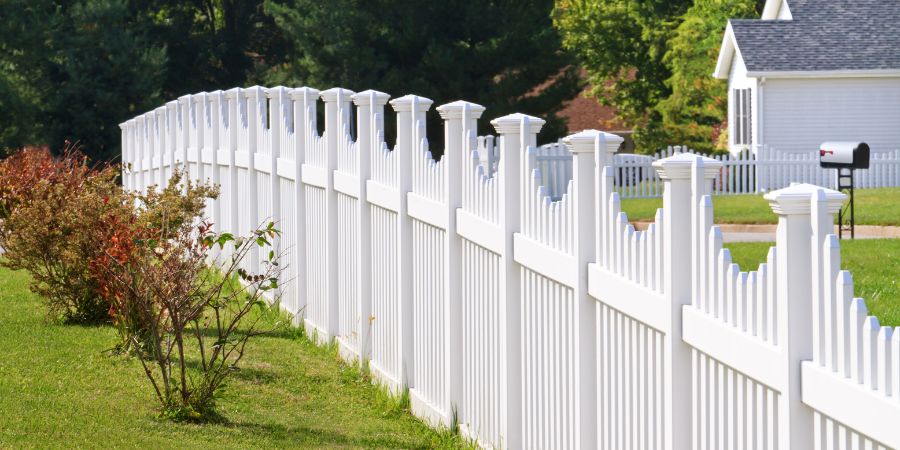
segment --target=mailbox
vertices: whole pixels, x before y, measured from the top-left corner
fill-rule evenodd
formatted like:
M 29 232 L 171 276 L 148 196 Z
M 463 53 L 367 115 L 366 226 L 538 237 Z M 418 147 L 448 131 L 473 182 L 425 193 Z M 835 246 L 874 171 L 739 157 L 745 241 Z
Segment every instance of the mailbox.
M 820 166 L 824 168 L 868 169 L 870 149 L 866 143 L 858 142 L 825 142 L 820 145 Z

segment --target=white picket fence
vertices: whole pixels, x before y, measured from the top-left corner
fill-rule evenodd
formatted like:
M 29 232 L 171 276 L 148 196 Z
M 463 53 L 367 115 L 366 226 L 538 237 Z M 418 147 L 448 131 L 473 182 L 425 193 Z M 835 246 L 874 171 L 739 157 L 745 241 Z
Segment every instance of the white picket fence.
M 275 219 L 284 233 L 277 244 L 286 256 L 281 306 L 321 342 L 337 340 L 343 358 L 367 363 L 375 379 L 397 392 L 409 388 L 413 413 L 432 424 L 459 424 L 461 432 L 485 447 L 551 449 L 789 449 L 900 448 L 900 328 L 882 327 L 853 293 L 851 274 L 840 270 L 839 242 L 833 234 L 833 219 L 844 195 L 803 183 L 766 194 L 779 221 L 776 244 L 765 263 L 747 273 L 733 263 L 713 219 L 711 193 L 723 163 L 684 152 L 652 163 L 663 184 L 663 205 L 646 231 L 636 231 L 621 210 L 613 160 L 619 137 L 592 130 L 572 135 L 563 140 L 572 156 L 571 180 L 559 201 L 551 202 L 543 185 L 536 136 L 545 121 L 518 113 L 494 120 L 499 151 L 492 177 L 477 152 L 489 139 L 474 136 L 482 106 L 461 101 L 438 106 L 446 132 L 442 159 L 433 161 L 425 135 L 425 115 L 432 101 L 409 95 L 389 102 L 397 117 L 397 143 L 391 149 L 382 137 L 387 93 L 257 87 L 185 96 L 122 124 L 124 187 L 137 191 L 164 184 L 173 166 L 186 165 L 192 178 L 222 184 L 223 195 L 208 208 L 217 230 L 240 230 Z M 325 133 L 316 132 L 316 101 L 325 102 Z M 350 133 L 351 102 L 356 105 L 355 134 Z
M 744 152 L 734 155 L 716 155 L 712 157 L 722 163 L 722 168 L 715 178 L 713 184 L 713 195 L 758 193 L 783 188 L 794 182 L 803 182 L 836 189 L 836 170 L 820 168 L 818 155 L 814 152 L 807 153 L 778 151 L 768 147 L 760 147 L 757 153 Z M 663 182 L 653 168 L 653 162 L 680 153 L 696 153 L 686 146 L 671 146 L 652 155 L 616 154 L 613 159 L 614 185 L 622 198 L 637 198 L 662 197 Z M 537 153 L 538 164 L 542 171 L 542 182 L 552 199 L 559 199 L 566 190 L 571 177 L 572 158 L 562 141 L 541 146 Z M 900 187 L 900 149 L 889 152 L 872 153 L 869 169 L 855 171 L 855 183 L 857 188 Z M 499 158 L 494 136 L 478 137 L 478 160 L 487 169 L 496 170 L 496 163 Z

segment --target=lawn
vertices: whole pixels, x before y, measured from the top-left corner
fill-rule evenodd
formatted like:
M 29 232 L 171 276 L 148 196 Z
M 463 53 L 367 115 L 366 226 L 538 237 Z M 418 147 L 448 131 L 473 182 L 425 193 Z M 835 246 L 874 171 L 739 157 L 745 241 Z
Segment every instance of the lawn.
M 900 272 L 900 239 L 868 239 L 864 240 L 841 240 L 842 268 L 850 271 L 853 276 L 855 296 L 864 298 L 870 314 L 877 316 L 882 325 L 900 326 Z M 749 242 L 751 243 L 728 243 L 724 245 L 731 250 L 733 261 L 741 266 L 742 270 L 755 270 L 759 263 L 764 262 L 771 243 Z
M 424 448 L 460 446 L 460 442 L 448 432 L 435 432 L 410 415 L 404 407 L 362 378 L 357 369 L 341 364 L 334 349 L 320 348 L 290 330 L 251 342 L 247 356 L 217 405 L 228 422 L 214 425 L 179 424 L 158 419 L 155 400 L 137 360 L 105 353 L 115 342 L 115 331 L 109 326 L 86 327 L 47 323 L 40 300 L 27 290 L 28 275 L 0 268 L 0 347 L 4 353 L 0 360 L 0 448 L 142 447 L 185 448 Z
M 762 195 L 719 195 L 713 197 L 715 223 L 752 224 L 773 224 L 777 222 L 777 218 Z M 855 209 L 857 224 L 868 225 L 887 225 L 900 226 L 900 188 L 879 188 L 856 190 Z M 630 221 L 650 221 L 654 216 L 657 208 L 662 207 L 662 198 L 649 198 L 645 199 L 622 199 L 622 208 L 628 215 Z

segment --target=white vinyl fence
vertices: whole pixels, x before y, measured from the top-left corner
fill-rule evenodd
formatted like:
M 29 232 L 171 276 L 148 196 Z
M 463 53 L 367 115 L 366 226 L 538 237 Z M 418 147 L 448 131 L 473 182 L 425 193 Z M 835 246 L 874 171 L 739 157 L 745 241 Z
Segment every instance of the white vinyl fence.
M 343 358 L 367 363 L 375 379 L 397 392 L 409 388 L 413 413 L 433 424 L 459 424 L 461 432 L 486 447 L 544 449 L 789 449 L 900 448 L 900 330 L 881 326 L 854 294 L 851 274 L 841 270 L 839 246 L 832 223 L 844 195 L 805 183 L 766 194 L 779 219 L 777 241 L 764 264 L 745 272 L 733 262 L 714 223 L 711 194 L 724 163 L 684 152 L 653 162 L 653 171 L 663 182 L 663 206 L 647 230 L 637 232 L 621 209 L 614 157 L 619 138 L 590 129 L 563 140 L 572 157 L 571 180 L 555 202 L 548 197 L 536 137 L 544 120 L 516 113 L 493 120 L 499 152 L 487 170 L 478 152 L 491 139 L 474 136 L 482 106 L 461 101 L 438 106 L 445 130 L 442 159 L 433 161 L 425 135 L 425 114 L 433 102 L 411 95 L 389 101 L 397 119 L 397 143 L 391 148 L 383 141 L 386 93 L 256 87 L 186 96 L 122 124 L 125 188 L 142 191 L 164 183 L 175 165 L 185 165 L 194 179 L 222 184 L 223 195 L 208 208 L 218 230 L 244 230 L 270 219 L 279 222 L 287 266 L 280 305 L 321 342 L 337 339 Z M 316 102 L 325 102 L 325 133 L 316 132 Z M 355 133 L 351 133 L 351 102 L 356 105 Z
M 766 192 L 788 186 L 793 182 L 804 182 L 834 189 L 836 185 L 836 169 L 821 169 L 817 153 L 783 152 L 761 146 L 756 153 L 742 152 L 735 155 L 716 155 L 712 157 L 723 164 L 713 183 L 713 195 L 748 194 Z M 653 168 L 653 162 L 680 153 L 696 153 L 685 146 L 671 146 L 653 155 L 618 154 L 613 157 L 614 185 L 622 198 L 662 197 L 663 181 Z M 538 165 L 541 169 L 542 183 L 551 199 L 558 200 L 566 190 L 571 179 L 572 157 L 562 142 L 542 145 L 537 151 Z M 871 153 L 869 169 L 855 171 L 855 184 L 857 188 L 900 187 L 900 149 L 889 152 Z M 496 170 L 498 150 L 494 136 L 478 137 L 478 161 L 487 169 Z

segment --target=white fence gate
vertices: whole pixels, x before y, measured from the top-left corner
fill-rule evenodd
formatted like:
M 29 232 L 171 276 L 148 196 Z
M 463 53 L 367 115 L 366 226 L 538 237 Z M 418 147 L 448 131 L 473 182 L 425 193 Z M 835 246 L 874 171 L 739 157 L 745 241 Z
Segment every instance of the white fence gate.
M 840 270 L 839 242 L 833 234 L 833 219 L 844 195 L 805 183 L 766 194 L 779 221 L 777 239 L 765 264 L 746 272 L 733 263 L 714 222 L 711 195 L 724 163 L 683 152 L 652 163 L 662 185 L 663 205 L 646 231 L 636 231 L 621 210 L 614 158 L 618 137 L 589 130 L 564 139 L 572 160 L 570 180 L 555 202 L 547 194 L 536 136 L 544 121 L 520 113 L 494 119 L 498 154 L 486 167 L 479 153 L 492 139 L 474 136 L 482 106 L 460 101 L 438 107 L 446 129 L 443 158 L 433 161 L 425 135 L 425 115 L 432 101 L 409 95 L 389 102 L 397 115 L 398 140 L 392 149 L 383 140 L 384 109 L 389 96 L 376 91 L 254 88 L 188 95 L 122 124 L 125 188 L 142 191 L 165 183 L 174 166 L 186 165 L 192 178 L 221 184 L 223 196 L 208 205 L 217 230 L 243 230 L 275 219 L 283 233 L 278 244 L 288 257 L 281 305 L 322 342 L 337 339 L 343 358 L 367 363 L 376 379 L 396 392 L 409 388 L 414 413 L 432 424 L 459 423 L 462 432 L 482 445 L 506 448 L 701 449 L 900 448 L 900 329 L 881 326 L 854 294 L 850 273 Z M 315 110 L 319 97 L 325 102 L 325 133 L 318 135 Z M 355 130 L 351 130 L 351 101 L 356 105 Z

